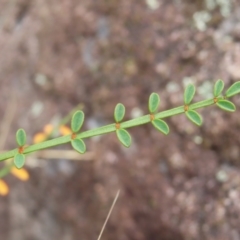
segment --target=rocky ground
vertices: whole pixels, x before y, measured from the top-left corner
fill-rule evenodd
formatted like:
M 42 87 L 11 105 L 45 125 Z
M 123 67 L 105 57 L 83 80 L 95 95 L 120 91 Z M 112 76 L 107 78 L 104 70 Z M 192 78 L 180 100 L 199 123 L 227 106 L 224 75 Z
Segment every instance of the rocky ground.
M 83 103 L 86 116 L 85 129 L 91 129 L 113 122 L 113 111 L 116 104 L 121 101 L 126 107 L 126 120 L 146 113 L 149 94 L 154 91 L 160 94 L 162 111 L 182 104 L 184 83 L 192 82 L 198 87 L 195 101 L 212 97 L 211 93 L 214 81 L 221 77 L 227 86 L 240 79 L 240 5 L 238 1 L 160 0 L 111 0 L 32 0 L 20 0 L 14 1 L 0 0 L 0 115 L 2 120 L 10 100 L 14 98 L 17 104 L 5 148 L 10 149 L 15 147 L 14 134 L 19 127 L 26 129 L 29 141 L 46 124 L 64 116 L 79 103 Z M 0 226 L 1 240 L 96 239 L 103 224 L 117 190 L 121 190 L 120 196 L 104 233 L 103 239 L 136 240 L 201 240 L 240 240 L 240 164 L 239 160 L 240 128 L 240 97 L 233 97 L 238 110 L 234 113 L 226 113 L 213 106 L 199 111 L 204 118 L 204 125 L 198 129 L 182 115 L 167 119 L 171 131 L 168 136 L 164 136 L 148 125 L 130 129 L 134 144 L 128 149 L 121 147 L 114 133 L 86 140 L 88 150 L 93 152 L 95 156 L 91 161 L 70 161 L 66 159 L 51 160 L 39 159 L 27 167 L 32 178 L 24 184 L 10 175 L 5 178 L 10 187 L 10 195 L 0 198 Z M 60 149 L 70 148 L 61 145 Z

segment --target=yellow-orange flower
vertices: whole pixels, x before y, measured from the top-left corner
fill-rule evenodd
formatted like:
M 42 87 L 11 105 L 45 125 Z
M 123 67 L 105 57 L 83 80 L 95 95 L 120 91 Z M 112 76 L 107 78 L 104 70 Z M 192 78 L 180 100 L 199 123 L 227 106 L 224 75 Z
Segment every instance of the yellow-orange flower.
M 9 188 L 7 184 L 1 179 L 0 180 L 0 195 L 5 196 L 9 193 Z
M 33 138 L 33 143 L 36 143 L 34 144 L 42 142 L 48 139 L 49 135 L 53 132 L 54 128 L 52 124 L 48 124 L 44 126 L 43 131 L 43 132 L 36 133 Z
M 54 130 L 54 126 L 52 124 L 48 124 L 44 126 L 43 131 L 35 134 L 33 138 L 33 142 L 36 144 L 44 141 L 47 140 L 53 131 Z M 29 174 L 26 169 L 23 168 L 19 169 L 15 168 L 17 167 L 12 167 L 10 171 L 14 176 L 23 181 L 27 181 L 29 178 Z M 9 188 L 7 184 L 1 178 L 0 180 L 0 195 L 4 196 L 8 194 L 9 192 Z M 59 133 L 63 136 L 72 134 L 72 133 L 71 129 L 68 126 L 64 125 L 60 125 L 58 131 L 59 129 Z
M 52 124 L 48 124 L 44 126 L 43 131 L 45 134 L 49 135 L 53 132 L 54 128 Z
M 17 167 L 13 167 L 12 169 L 11 167 L 11 172 L 14 176 L 23 181 L 27 181 L 29 178 L 29 174 L 26 169 L 23 168 L 19 169 L 15 168 Z
M 47 140 L 53 131 L 54 130 L 54 126 L 52 124 L 48 124 L 44 126 L 43 131 L 43 132 L 36 133 L 33 138 L 33 143 L 39 143 L 44 141 Z M 64 136 L 67 135 L 72 134 L 72 133 L 71 129 L 67 126 L 65 125 L 61 125 L 59 128 L 59 133 Z
M 33 141 L 35 144 L 38 143 L 45 141 L 47 139 L 47 135 L 44 133 L 38 133 L 34 135 Z
M 72 134 L 72 132 L 70 128 L 65 125 L 61 125 L 59 128 L 59 130 L 60 134 L 64 136 L 67 135 Z

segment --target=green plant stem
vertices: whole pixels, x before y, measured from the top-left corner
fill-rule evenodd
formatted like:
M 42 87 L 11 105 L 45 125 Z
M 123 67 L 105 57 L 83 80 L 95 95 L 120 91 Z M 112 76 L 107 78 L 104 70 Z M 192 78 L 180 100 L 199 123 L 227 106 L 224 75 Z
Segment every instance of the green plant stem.
M 65 136 L 59 137 L 54 139 L 28 146 L 24 149 L 24 154 L 25 154 L 52 147 L 59 145 L 65 144 L 71 141 L 71 135 L 67 135 L 69 136 Z M 114 124 L 110 124 L 105 126 L 90 130 L 77 134 L 77 138 L 82 139 L 91 137 L 108 133 L 116 131 L 116 127 L 114 122 Z M 121 123 L 121 128 L 130 128 L 136 126 L 145 124 L 151 122 L 149 114 L 127 121 Z M 160 112 L 155 114 L 155 118 L 164 118 L 172 116 L 179 114 L 184 113 L 184 106 L 180 106 L 175 108 Z M 196 109 L 212 105 L 214 104 L 214 100 L 212 99 L 207 99 L 209 100 L 205 100 L 189 105 L 189 109 L 193 110 Z M 2 154 L 0 154 L 0 161 L 1 161 L 14 157 L 14 156 L 18 151 L 18 149 L 15 149 Z M 224 97 L 220 97 L 217 99 L 221 99 Z

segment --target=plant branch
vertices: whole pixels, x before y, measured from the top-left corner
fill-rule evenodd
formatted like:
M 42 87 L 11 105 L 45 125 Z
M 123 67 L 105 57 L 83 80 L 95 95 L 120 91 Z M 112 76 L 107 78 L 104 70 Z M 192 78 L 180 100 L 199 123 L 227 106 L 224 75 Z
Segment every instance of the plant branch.
M 24 148 L 24 154 L 26 154 L 40 150 L 68 143 L 71 141 L 71 135 L 66 135 L 68 136 L 64 136 L 49 140 L 43 142 L 28 146 Z M 76 135 L 76 138 L 81 139 L 87 138 L 100 135 L 105 134 L 116 131 L 116 124 L 114 123 L 115 124 L 111 124 L 94 129 L 83 132 Z M 148 114 L 131 120 L 129 120 L 121 123 L 121 128 L 129 128 L 145 124 L 151 122 L 150 115 Z M 185 112 L 184 107 L 185 106 L 180 106 L 175 108 L 164 111 L 154 114 L 156 119 L 160 119 L 172 116 L 183 113 Z M 212 99 L 207 99 L 209 100 L 205 100 L 189 105 L 189 109 L 193 110 L 196 109 L 212 105 L 214 104 L 214 100 Z M 10 151 L 0 154 L 0 161 L 1 161 L 14 157 L 14 155 L 18 152 L 18 148 Z M 218 99 L 222 99 L 224 97 L 218 97 Z

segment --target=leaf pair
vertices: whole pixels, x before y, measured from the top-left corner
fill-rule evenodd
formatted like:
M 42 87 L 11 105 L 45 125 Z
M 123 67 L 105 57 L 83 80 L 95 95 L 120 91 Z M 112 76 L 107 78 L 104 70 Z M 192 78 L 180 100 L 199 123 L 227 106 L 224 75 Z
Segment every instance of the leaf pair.
M 231 86 L 227 89 L 225 96 L 228 98 L 233 96 L 239 93 L 240 93 L 240 81 L 236 82 Z M 218 79 L 214 86 L 214 97 L 218 97 L 222 92 L 224 87 L 224 83 L 223 81 L 219 79 L 219 81 Z
M 223 99 L 221 99 L 217 101 L 216 104 L 218 107 L 226 111 L 233 112 L 237 109 L 236 108 L 234 104 L 231 101 Z M 236 82 L 231 86 L 230 86 L 226 92 L 225 96 L 227 97 L 231 97 L 239 93 L 240 93 L 240 82 Z M 223 81 L 219 79 L 215 84 L 214 89 L 214 97 L 218 97 L 221 94 L 224 87 L 224 83 Z
M 184 103 L 188 108 L 189 110 L 185 111 L 185 113 L 188 119 L 198 126 L 202 125 L 203 120 L 202 119 L 201 115 L 194 110 L 190 110 L 188 105 L 191 103 L 196 91 L 195 88 L 196 87 L 192 84 L 188 84 L 184 92 Z
M 125 129 L 120 128 L 121 125 L 119 124 L 123 119 L 125 115 L 125 106 L 123 104 L 119 103 L 118 103 L 115 108 L 114 113 L 114 118 L 116 123 L 116 134 L 119 141 L 126 147 L 130 147 L 132 141 L 131 136 Z
M 223 99 L 219 99 L 216 103 L 217 106 L 222 109 L 226 111 L 233 112 L 237 109 L 236 108 L 234 104 L 231 101 Z M 231 97 L 239 93 L 240 93 L 240 82 L 237 82 L 230 86 L 226 92 L 225 96 L 227 97 Z M 224 83 L 223 81 L 219 79 L 215 84 L 214 87 L 214 96 L 215 98 L 219 97 L 222 92 L 224 88 Z
M 22 152 L 23 150 L 23 148 L 26 143 L 26 134 L 24 130 L 25 129 L 19 129 L 16 134 L 16 141 L 19 147 L 19 150 L 20 148 Z M 20 152 L 19 152 L 15 154 L 14 159 L 14 165 L 19 169 L 23 167 L 25 162 L 25 155 Z
M 71 144 L 73 148 L 74 149 L 78 152 L 81 153 L 85 153 L 86 151 L 86 146 L 83 140 L 75 138 L 75 134 L 80 130 L 83 124 L 84 120 L 84 115 L 83 111 L 79 111 L 75 112 L 72 118 L 71 123 L 71 127 L 73 134 L 74 137 L 72 137 Z
M 217 106 L 222 109 L 226 111 L 233 112 L 237 109 L 236 108 L 235 106 L 231 101 L 223 99 L 218 99 L 216 103 Z M 192 100 L 195 93 L 195 87 L 191 84 L 189 84 L 186 88 L 184 94 L 184 101 L 185 105 L 186 105 L 190 104 Z M 189 110 L 185 112 L 185 113 L 188 118 L 189 119 L 194 123 L 199 126 L 202 124 L 202 118 L 196 111 L 192 110 Z M 231 86 L 229 88 L 226 92 L 226 97 L 231 97 L 236 94 L 240 93 L 240 82 L 236 82 Z M 216 98 L 220 96 L 224 88 L 224 82 L 220 79 L 215 83 L 214 88 L 214 97 Z
M 150 113 L 153 117 L 153 119 L 151 121 L 152 124 L 157 130 L 166 135 L 169 133 L 169 128 L 166 122 L 160 119 L 154 119 L 154 114 L 157 110 L 159 106 L 160 102 L 160 98 L 158 94 L 156 93 L 152 93 L 149 98 L 148 104 L 148 108 Z

